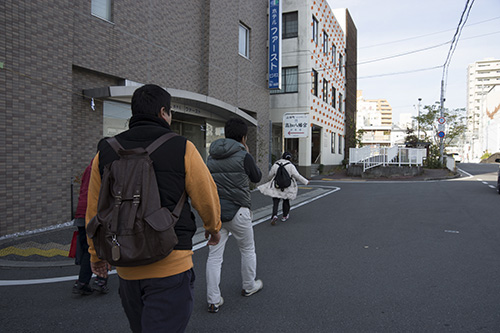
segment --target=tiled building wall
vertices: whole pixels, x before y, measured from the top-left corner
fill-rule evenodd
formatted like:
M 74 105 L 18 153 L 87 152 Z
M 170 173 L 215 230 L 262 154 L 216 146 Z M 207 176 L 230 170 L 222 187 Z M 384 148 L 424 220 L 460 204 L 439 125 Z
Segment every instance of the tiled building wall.
M 225 0 L 210 0 L 210 22 L 209 27 L 210 41 L 209 50 L 208 95 L 226 102 L 252 114 L 257 114 L 259 128 L 250 127 L 249 136 L 249 147 L 260 167 L 265 173 L 268 169 L 269 149 L 269 92 L 267 88 L 267 14 L 268 2 L 263 0 L 253 1 L 240 0 L 229 6 Z M 240 22 L 250 29 L 250 44 L 249 49 L 250 55 L 248 59 L 238 54 L 238 35 Z
M 95 111 L 90 108 L 90 101 L 82 96 L 82 90 L 120 84 L 124 79 L 194 92 L 214 97 L 256 115 L 260 126 L 250 131 L 250 146 L 262 168 L 267 168 L 267 150 L 269 109 L 266 85 L 267 1 L 240 1 L 237 5 L 229 6 L 222 0 L 149 1 L 113 0 L 113 23 L 91 16 L 91 0 L 76 1 L 68 8 L 66 0 L 52 1 L 50 6 L 38 1 L 18 0 L 0 1 L 0 23 L 4 33 L 0 35 L 0 62 L 4 62 L 4 68 L 0 70 L 0 126 L 1 140 L 0 209 L 2 216 L 0 223 L 0 236 L 48 226 L 69 221 L 71 217 L 71 182 L 88 164 L 102 135 L 102 101 L 95 100 Z M 238 55 L 238 23 L 240 19 L 252 28 L 251 60 L 243 59 Z M 75 185 L 73 192 L 76 207 L 79 186 Z M 211 28 L 214 23 L 219 25 L 217 33 Z
M 205 11 L 206 1 L 199 0 L 177 1 L 156 1 L 140 2 L 131 0 L 113 1 L 114 22 L 111 23 L 90 15 L 90 1 L 79 9 L 81 12 L 75 14 L 75 49 L 74 64 L 81 67 L 143 83 L 154 83 L 164 87 L 173 87 L 198 93 L 206 94 L 206 55 L 204 51 L 208 42 L 204 29 L 208 18 Z
M 38 228 L 68 221 L 70 212 L 71 144 L 71 65 L 68 61 L 72 54 L 72 49 L 67 47 L 72 41 L 71 19 L 72 14 L 63 1 L 54 2 L 50 6 L 38 1 L 5 0 L 0 2 L 1 27 L 0 42 L 1 48 L 0 61 L 4 63 L 4 68 L 0 70 L 0 102 L 2 106 L 0 128 L 2 139 L 0 202 L 1 217 L 0 224 L 0 235 L 10 234 L 22 230 Z
M 99 140 L 103 135 L 103 101 L 96 99 L 94 101 L 94 110 L 91 108 L 91 100 L 82 96 L 82 90 L 90 88 L 111 86 L 118 85 L 119 79 L 75 66 L 74 65 L 72 73 L 72 81 L 73 89 L 71 113 L 71 160 L 73 161 L 71 165 L 71 175 L 73 182 L 73 209 L 76 210 L 80 186 L 79 181 L 81 175 L 96 153 L 97 145 Z

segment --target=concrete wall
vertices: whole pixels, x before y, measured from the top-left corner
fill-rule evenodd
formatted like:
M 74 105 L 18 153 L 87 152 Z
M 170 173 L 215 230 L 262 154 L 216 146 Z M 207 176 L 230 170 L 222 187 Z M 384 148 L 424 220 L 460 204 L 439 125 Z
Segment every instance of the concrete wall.
M 422 167 L 416 166 L 411 167 L 407 166 L 387 166 L 383 167 L 381 166 L 369 169 L 363 172 L 363 165 L 349 165 L 347 172 L 347 176 L 354 176 L 364 178 L 391 178 L 405 176 L 414 176 L 421 175 L 424 171 Z

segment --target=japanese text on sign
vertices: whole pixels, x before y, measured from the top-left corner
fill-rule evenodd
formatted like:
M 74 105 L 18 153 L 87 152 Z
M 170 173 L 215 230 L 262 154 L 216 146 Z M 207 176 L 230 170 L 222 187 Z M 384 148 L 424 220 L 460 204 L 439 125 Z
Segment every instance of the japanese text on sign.
M 269 55 L 269 83 L 268 85 L 269 89 L 281 89 L 281 25 L 282 9 L 280 0 L 270 0 L 269 7 Z
M 307 113 L 285 113 L 283 117 L 283 132 L 285 138 L 291 138 L 308 137 L 309 133 L 309 117 Z

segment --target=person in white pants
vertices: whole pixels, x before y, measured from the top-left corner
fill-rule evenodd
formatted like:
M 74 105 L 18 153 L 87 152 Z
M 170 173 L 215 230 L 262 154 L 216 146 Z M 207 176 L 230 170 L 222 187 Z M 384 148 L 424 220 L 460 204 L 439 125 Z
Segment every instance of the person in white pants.
M 207 274 L 207 299 L 209 304 L 216 304 L 220 302 L 221 296 L 220 288 L 219 288 L 224 249 L 230 233 L 232 234 L 237 242 L 241 255 L 241 271 L 243 291 L 256 289 L 256 266 L 257 262 L 255 250 L 253 229 L 252 224 L 252 213 L 249 208 L 241 207 L 236 214 L 232 221 L 223 223 L 223 226 L 220 230 L 221 238 L 218 244 L 213 246 L 209 246 L 210 252 L 207 262 L 206 268 Z
M 248 127 L 245 122 L 240 119 L 232 118 L 227 121 L 225 127 L 225 138 L 214 141 L 210 147 L 207 165 L 217 186 L 220 202 L 222 227 L 220 231 L 221 239 L 217 245 L 210 245 L 206 268 L 207 290 L 208 311 L 215 314 L 224 301 L 220 291 L 221 270 L 224 250 L 230 233 L 232 233 L 238 244 L 241 255 L 242 296 L 251 296 L 263 288 L 262 280 L 256 280 L 256 257 L 254 241 L 254 235 L 252 223 L 251 198 L 249 186 L 250 182 L 258 183 L 262 179 L 262 174 L 251 154 L 248 153 L 248 148 L 246 144 Z

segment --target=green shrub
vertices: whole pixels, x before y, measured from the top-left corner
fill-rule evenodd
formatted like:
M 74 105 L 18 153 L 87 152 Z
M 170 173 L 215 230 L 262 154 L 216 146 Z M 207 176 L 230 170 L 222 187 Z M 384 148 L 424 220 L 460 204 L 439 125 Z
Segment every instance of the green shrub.
M 424 162 L 424 167 L 426 167 L 432 169 L 436 169 L 443 168 L 443 166 L 441 162 L 440 161 L 440 150 L 438 146 L 434 144 L 432 144 L 431 146 L 430 144 L 428 151 L 428 155 Z

